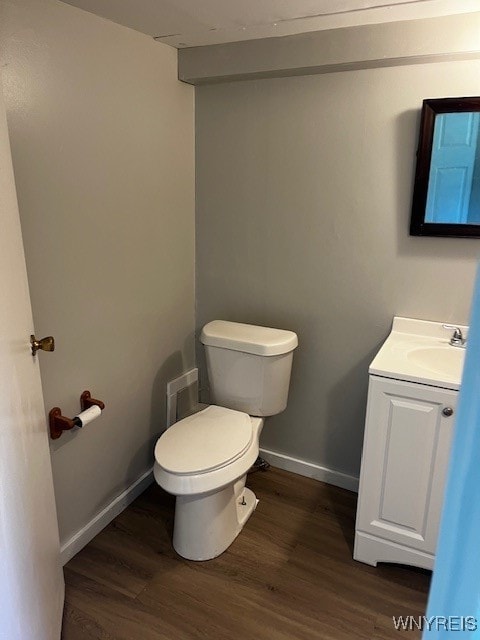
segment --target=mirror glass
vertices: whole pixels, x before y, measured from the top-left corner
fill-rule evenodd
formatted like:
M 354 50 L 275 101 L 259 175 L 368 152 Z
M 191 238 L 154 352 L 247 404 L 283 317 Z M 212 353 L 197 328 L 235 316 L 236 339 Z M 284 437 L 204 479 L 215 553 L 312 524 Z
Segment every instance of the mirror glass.
M 480 98 L 446 98 L 442 99 L 425 100 L 423 104 L 412 213 L 411 235 L 431 235 L 480 237 Z

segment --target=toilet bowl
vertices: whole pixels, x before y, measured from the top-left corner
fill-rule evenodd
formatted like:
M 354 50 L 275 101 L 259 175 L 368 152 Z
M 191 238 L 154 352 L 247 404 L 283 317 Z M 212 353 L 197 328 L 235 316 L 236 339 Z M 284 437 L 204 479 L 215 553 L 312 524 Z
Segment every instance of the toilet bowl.
M 245 487 L 246 474 L 259 454 L 259 439 L 264 423 L 263 418 L 253 418 L 244 413 L 212 405 L 202 411 L 176 423 L 168 429 L 156 445 L 155 454 L 154 476 L 159 485 L 176 497 L 173 545 L 178 554 L 185 558 L 199 561 L 214 558 L 230 546 L 255 508 L 257 503 L 254 493 Z
M 258 502 L 253 492 L 245 487 L 246 475 L 259 454 L 259 440 L 264 424 L 264 418 L 280 412 L 286 408 L 293 352 L 299 342 L 294 332 L 223 321 L 214 321 L 203 327 L 201 341 L 205 346 L 211 395 L 214 403 L 201 411 L 175 423 L 162 434 L 155 447 L 154 477 L 160 486 L 176 497 L 173 547 L 184 558 L 199 561 L 211 559 L 225 551 L 239 534 Z

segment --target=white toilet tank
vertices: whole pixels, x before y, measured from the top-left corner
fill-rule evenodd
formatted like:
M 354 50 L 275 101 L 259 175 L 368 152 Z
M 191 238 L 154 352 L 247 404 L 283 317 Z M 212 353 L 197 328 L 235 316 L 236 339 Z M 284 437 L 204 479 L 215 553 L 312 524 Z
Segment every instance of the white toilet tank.
M 233 322 L 216 320 L 204 326 L 200 339 L 205 347 L 208 375 L 210 384 L 211 400 L 214 404 L 244 412 L 252 416 L 271 416 L 283 411 L 287 404 L 293 353 L 299 342 L 295 332 Z

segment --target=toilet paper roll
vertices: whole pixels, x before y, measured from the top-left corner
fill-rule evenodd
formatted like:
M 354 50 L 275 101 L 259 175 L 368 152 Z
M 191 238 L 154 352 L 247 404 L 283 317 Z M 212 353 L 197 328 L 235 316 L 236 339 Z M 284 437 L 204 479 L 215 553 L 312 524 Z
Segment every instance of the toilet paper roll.
M 101 415 L 101 409 L 96 405 L 89 408 L 75 416 L 74 420 L 77 426 L 82 427 L 88 424 Z

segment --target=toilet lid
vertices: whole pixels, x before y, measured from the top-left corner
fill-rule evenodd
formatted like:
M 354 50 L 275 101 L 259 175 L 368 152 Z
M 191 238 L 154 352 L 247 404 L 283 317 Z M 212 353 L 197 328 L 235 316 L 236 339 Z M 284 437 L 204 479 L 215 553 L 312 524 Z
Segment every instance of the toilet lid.
M 241 456 L 249 446 L 252 440 L 252 423 L 249 415 L 245 413 L 212 405 L 203 410 L 176 423 L 162 434 L 155 447 L 155 459 L 162 468 L 169 472 L 177 474 L 193 474 L 204 473 L 225 466 Z

